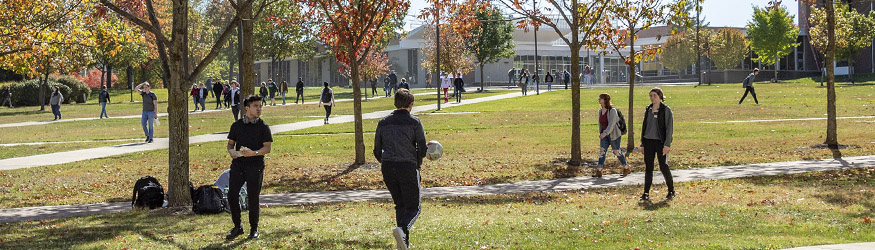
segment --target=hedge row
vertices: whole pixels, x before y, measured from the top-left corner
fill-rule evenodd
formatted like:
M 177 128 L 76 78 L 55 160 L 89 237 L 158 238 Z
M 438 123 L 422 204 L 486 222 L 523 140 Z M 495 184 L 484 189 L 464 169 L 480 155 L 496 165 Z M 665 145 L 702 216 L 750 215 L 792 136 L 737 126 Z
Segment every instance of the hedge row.
M 46 97 L 45 104 L 48 104 L 51 94 L 51 86 L 58 86 L 61 93 L 64 97 L 64 103 L 69 103 L 74 102 L 83 104 L 91 93 L 91 89 L 86 84 L 71 76 L 62 76 L 60 77 L 50 77 L 48 80 L 48 87 L 46 90 Z M 4 88 L 11 85 L 13 93 L 12 100 L 15 106 L 39 106 L 40 79 L 31 79 L 22 82 L 6 83 L 2 84 Z

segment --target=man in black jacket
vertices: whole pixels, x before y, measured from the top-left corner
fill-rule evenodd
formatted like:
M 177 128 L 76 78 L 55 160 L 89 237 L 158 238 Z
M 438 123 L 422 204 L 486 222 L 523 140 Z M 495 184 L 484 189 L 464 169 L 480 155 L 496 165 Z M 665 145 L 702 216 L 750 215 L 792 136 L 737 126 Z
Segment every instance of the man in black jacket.
M 304 103 L 304 98 L 303 94 L 304 88 L 304 84 L 302 80 L 302 77 L 299 77 L 299 81 L 296 84 L 296 104 L 298 104 L 298 102 L 299 98 L 302 104 Z
M 219 79 L 215 79 L 212 87 L 212 91 L 216 100 L 217 104 L 215 109 L 219 109 L 221 107 L 222 103 L 222 93 L 224 89 L 224 87 Z
M 384 181 L 395 204 L 396 218 L 397 227 L 392 230 L 398 249 L 408 249 L 410 229 L 420 213 L 421 209 L 420 183 L 421 179 L 419 169 L 426 154 L 427 149 L 424 129 L 421 121 L 410 113 L 413 107 L 414 97 L 407 89 L 401 89 L 396 93 L 394 104 L 397 109 L 390 115 L 380 120 L 375 133 L 374 156 L 381 164 L 381 170 Z

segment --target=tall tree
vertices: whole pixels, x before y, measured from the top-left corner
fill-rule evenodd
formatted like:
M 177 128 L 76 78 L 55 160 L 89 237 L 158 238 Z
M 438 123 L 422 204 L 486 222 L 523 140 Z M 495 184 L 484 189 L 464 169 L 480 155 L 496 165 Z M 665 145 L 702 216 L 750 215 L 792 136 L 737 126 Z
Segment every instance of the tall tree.
M 612 50 L 618 53 L 629 69 L 629 108 L 626 118 L 627 124 L 628 138 L 634 138 L 634 90 L 636 71 L 636 67 L 641 60 L 652 59 L 655 55 L 659 53 L 659 49 L 651 47 L 642 49 L 636 51 L 635 41 L 637 40 L 639 31 L 650 29 L 653 25 L 671 20 L 666 10 L 681 9 L 679 8 L 673 8 L 671 4 L 665 3 L 661 0 L 616 0 L 609 13 L 609 18 L 616 20 L 620 23 L 620 27 L 616 28 L 610 25 L 605 29 L 613 29 L 612 32 L 605 33 L 604 40 L 608 41 L 608 44 Z M 635 147 L 635 140 L 629 139 L 627 146 L 627 155 L 631 153 Z M 623 50 L 628 48 L 628 53 L 624 55 Z M 677 2 L 672 5 L 679 5 L 683 2 Z
M 578 0 L 550 0 L 544 1 L 550 6 L 550 13 L 556 13 L 548 17 L 546 13 L 532 7 L 527 0 L 500 0 L 499 3 L 516 14 L 524 16 L 531 21 L 523 20 L 517 23 L 527 28 L 526 22 L 533 25 L 543 25 L 554 30 L 563 42 L 569 46 L 571 61 L 571 82 L 572 112 L 571 155 L 568 165 L 578 166 L 582 163 L 580 135 L 580 49 L 585 48 L 592 49 L 605 47 L 603 42 L 598 38 L 602 32 L 607 32 L 608 20 L 605 15 L 611 5 L 612 0 L 594 0 L 590 1 Z
M 278 62 L 287 57 L 294 57 L 306 61 L 313 57 L 315 53 L 314 46 L 315 42 L 315 38 L 301 26 L 295 25 L 298 21 L 303 19 L 302 14 L 295 4 L 290 1 L 280 1 L 265 8 L 263 18 L 259 18 L 255 23 L 254 31 L 255 37 L 254 44 L 257 57 L 271 59 L 269 74 L 271 79 L 277 75 Z M 274 81 L 280 81 L 280 79 L 274 79 Z
M 241 0 L 231 5 L 237 10 L 234 18 L 222 29 L 219 37 L 210 48 L 208 53 L 196 64 L 190 63 L 191 57 L 189 45 L 190 36 L 189 29 L 189 1 L 172 1 L 171 12 L 170 36 L 168 37 L 163 28 L 166 23 L 162 23 L 158 18 L 159 13 L 155 11 L 155 6 L 151 0 L 139 1 L 122 1 L 100 0 L 100 3 L 139 26 L 155 38 L 158 52 L 162 67 L 162 78 L 168 89 L 169 96 L 167 109 L 169 114 L 169 153 L 168 190 L 169 206 L 175 207 L 191 205 L 191 200 L 188 185 L 189 180 L 188 123 L 187 107 L 188 89 L 204 69 L 217 55 L 223 44 L 227 42 L 241 17 L 240 13 L 251 12 L 253 0 Z
M 424 34 L 423 59 L 421 65 L 425 68 L 437 72 L 438 70 L 445 73 L 453 73 L 460 72 L 465 74 L 471 71 L 475 65 L 471 50 L 466 45 L 466 40 L 463 36 L 452 29 L 449 24 L 441 24 L 440 35 L 440 60 L 441 62 L 440 69 L 437 69 L 435 57 L 436 52 L 435 48 L 437 40 L 435 25 L 426 25 Z
M 826 35 L 825 58 L 825 64 L 827 79 L 827 124 L 826 137 L 824 144 L 831 149 L 838 149 L 840 145 L 837 138 L 837 129 L 836 96 L 835 88 L 834 67 L 835 54 L 837 49 L 836 30 L 837 26 L 834 2 L 833 0 L 826 0 L 823 5 L 825 17 L 825 28 L 816 29 L 821 33 L 809 33 L 813 41 L 815 35 L 822 39 Z M 821 1 L 812 0 L 799 0 L 805 6 L 814 6 Z M 841 158 L 841 153 L 836 150 L 834 154 L 834 158 Z M 809 32 L 816 30 L 813 26 Z
M 503 58 L 509 58 L 515 55 L 515 45 L 513 36 L 514 28 L 510 20 L 506 20 L 498 8 L 490 8 L 483 11 L 476 12 L 476 16 L 481 23 L 478 27 L 473 30 L 473 39 L 467 39 L 467 46 L 476 59 L 480 69 L 481 91 L 485 91 L 484 65 L 488 63 L 494 63 Z
M 360 87 L 361 80 L 360 67 L 367 60 L 371 50 L 380 50 L 375 45 L 392 35 L 392 30 L 385 29 L 384 25 L 402 20 L 409 7 L 409 2 L 402 0 L 351 0 L 347 1 L 329 0 L 295 0 L 303 11 L 304 16 L 312 17 L 317 20 L 320 40 L 331 48 L 337 61 L 348 64 L 351 72 L 354 98 L 355 140 L 355 159 L 354 164 L 358 165 L 366 163 L 365 156 L 361 103 L 362 95 Z
M 846 59 L 849 64 L 849 74 L 851 83 L 854 83 L 854 71 L 855 57 L 861 50 L 870 46 L 872 41 L 875 40 L 875 12 L 871 12 L 868 16 L 858 12 L 857 10 L 844 3 L 836 3 L 835 14 L 836 57 Z M 828 40 L 825 35 L 826 31 L 826 10 L 822 8 L 813 8 L 809 19 L 811 23 L 810 33 L 811 41 L 815 48 L 825 52 Z
M 668 69 L 678 71 L 680 75 L 682 78 L 688 67 L 696 63 L 697 57 L 695 42 L 689 40 L 687 34 L 682 32 L 669 37 L 663 45 L 659 59 L 664 66 Z
M 775 1 L 770 3 L 772 5 L 765 8 L 754 7 L 754 14 L 752 20 L 747 23 L 747 34 L 751 44 L 751 48 L 759 57 L 752 59 L 765 65 L 775 65 L 774 81 L 778 80 L 778 63 L 780 59 L 792 52 L 792 48 L 799 46 L 796 42 L 799 30 L 793 23 L 793 17 L 787 12 L 786 7 L 781 6 L 781 1 Z
M 732 28 L 721 28 L 712 34 L 709 38 L 711 46 L 710 47 L 709 57 L 719 69 L 724 70 L 724 82 L 728 82 L 728 70 L 738 67 L 748 54 L 749 49 L 749 44 L 745 36 L 740 30 Z
M 120 17 L 116 14 L 107 12 L 106 8 L 100 8 L 94 16 L 99 17 L 93 26 L 92 31 L 96 40 L 95 46 L 90 49 L 96 62 L 106 76 L 106 82 L 101 85 L 111 86 L 110 78 L 113 66 L 126 67 L 130 67 L 138 65 L 148 59 L 148 48 L 146 42 L 146 38 L 138 27 Z

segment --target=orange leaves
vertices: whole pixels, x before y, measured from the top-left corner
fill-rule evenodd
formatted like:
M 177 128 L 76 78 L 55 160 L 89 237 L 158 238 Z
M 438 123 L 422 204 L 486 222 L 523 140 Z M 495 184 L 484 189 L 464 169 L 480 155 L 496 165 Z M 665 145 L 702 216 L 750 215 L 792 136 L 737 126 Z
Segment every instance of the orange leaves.
M 863 218 L 863 222 L 867 224 L 870 224 L 872 222 L 872 218 L 865 216 Z

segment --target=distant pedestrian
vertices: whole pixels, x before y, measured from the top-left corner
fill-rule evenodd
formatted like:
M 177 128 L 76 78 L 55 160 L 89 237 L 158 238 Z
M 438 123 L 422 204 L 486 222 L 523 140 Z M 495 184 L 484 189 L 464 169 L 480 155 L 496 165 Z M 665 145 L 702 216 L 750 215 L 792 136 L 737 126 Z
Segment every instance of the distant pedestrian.
M 529 79 L 529 74 L 528 70 L 525 70 L 520 76 L 519 81 L 520 79 L 520 86 L 522 90 L 522 95 L 525 96 L 527 95 L 527 90 L 530 78 Z
M 644 161 L 646 166 L 644 192 L 640 199 L 642 201 L 649 201 L 649 193 L 652 183 L 654 164 L 654 158 L 658 158 L 659 169 L 663 176 L 668 189 L 668 193 L 665 199 L 668 200 L 675 198 L 675 192 L 668 162 L 668 156 L 673 139 L 673 114 L 671 109 L 663 103 L 664 99 L 664 94 L 660 88 L 656 87 L 649 92 L 651 103 L 646 109 L 641 132 L 641 150 L 644 155 Z
M 304 99 L 304 82 L 303 82 L 301 77 L 299 77 L 299 81 L 296 84 L 296 104 L 298 104 L 298 100 L 300 100 L 303 105 Z
M 396 92 L 394 104 L 396 110 L 390 115 L 383 118 L 379 121 L 376 129 L 373 153 L 377 161 L 381 163 L 381 170 L 384 182 L 390 194 L 395 205 L 395 214 L 396 226 L 392 231 L 398 249 L 407 250 L 410 244 L 410 230 L 421 212 L 420 169 L 427 150 L 426 139 L 423 125 L 419 119 L 411 114 L 414 103 L 414 95 L 404 88 Z
M 200 86 L 198 93 L 199 102 L 201 106 L 201 112 L 205 111 L 205 106 L 206 100 L 209 95 L 210 91 L 207 89 L 205 84 L 201 83 Z
M 445 103 L 448 103 L 448 89 L 451 88 L 453 75 L 449 74 L 450 75 L 446 75 L 442 76 L 441 81 L 441 87 L 443 90 Z
M 229 83 L 223 85 L 223 89 L 222 91 L 224 108 L 226 109 L 230 107 L 231 102 L 230 98 L 231 99 L 230 95 L 231 93 L 231 82 L 227 82 Z
M 508 77 L 508 84 L 509 86 L 513 86 L 514 85 L 513 83 L 516 78 L 516 69 L 512 67 L 507 73 Z
M 212 92 L 215 99 L 216 97 L 216 106 L 215 110 L 221 108 L 223 97 L 224 85 L 223 87 L 222 81 L 217 78 L 214 82 L 212 88 Z
M 425 78 L 426 88 L 430 88 L 432 87 L 432 83 L 433 79 L 432 78 L 432 74 L 429 72 L 428 74 L 427 72 Z
M 0 98 L 3 98 L 4 100 L 2 104 L 0 104 L 0 106 L 5 106 L 8 102 L 9 107 L 12 108 L 13 108 L 12 97 L 13 92 L 11 86 L 7 86 L 4 90 L 2 94 L 0 94 Z
M 461 103 L 462 95 L 463 92 L 465 92 L 464 87 L 464 81 L 463 81 L 461 73 L 457 73 L 457 78 L 455 78 L 454 83 L 454 96 L 456 97 L 457 103 Z
M 588 86 L 592 84 L 592 69 L 589 65 L 585 65 L 583 74 L 584 78 L 584 83 Z
M 554 80 L 554 79 L 553 75 L 549 72 L 547 72 L 547 75 L 545 77 L 545 82 L 547 83 L 548 87 L 548 91 L 551 91 L 552 89 L 552 84 Z
M 275 106 L 276 105 L 275 100 L 276 93 L 278 92 L 278 88 L 275 82 L 270 79 L 268 81 L 267 88 L 268 86 L 269 95 L 271 106 Z
M 199 96 L 199 89 L 196 83 L 191 85 L 190 96 L 192 100 L 194 105 L 194 109 L 193 112 L 198 110 L 199 99 L 198 94 Z
M 613 153 L 621 163 L 623 171 L 622 176 L 627 176 L 630 172 L 625 156 L 621 153 L 620 148 L 622 133 L 619 126 L 620 121 L 619 116 L 619 112 L 612 104 L 610 94 L 604 93 L 599 95 L 598 101 L 600 106 L 598 113 L 600 147 L 598 155 L 598 164 L 592 176 L 598 178 L 602 177 L 601 169 L 603 169 L 609 145 L 613 149 Z
M 108 93 L 105 85 L 101 85 L 101 90 L 99 94 L 99 104 L 101 107 L 100 119 L 101 119 L 105 116 L 106 118 L 110 118 L 109 117 L 106 111 L 106 105 L 111 102 L 109 93 Z
M 60 120 L 62 117 L 60 109 L 62 102 L 63 104 L 64 98 L 60 91 L 58 86 L 53 86 L 52 89 L 52 93 L 50 99 L 50 105 L 54 116 L 54 120 Z
M 231 85 L 231 89 L 229 92 L 229 98 L 228 98 L 231 108 L 232 113 L 235 121 L 238 120 L 238 116 L 240 112 L 241 94 L 241 92 L 239 88 L 239 83 L 235 82 L 237 81 L 232 80 Z
M 398 87 L 399 91 L 401 89 L 408 89 L 409 91 L 409 83 L 408 83 L 406 78 L 402 78 L 401 81 L 401 82 Z
M 755 78 L 759 71 L 756 67 L 752 73 L 751 73 L 745 78 L 743 82 L 743 86 L 746 90 L 738 104 L 738 106 L 742 104 L 746 96 L 747 96 L 749 92 L 754 99 L 757 105 L 759 105 L 759 104 L 754 88 L 753 83 L 754 85 Z
M 151 92 L 151 86 L 148 82 L 144 82 L 135 87 L 135 88 L 142 97 L 143 103 L 141 118 L 141 125 L 145 134 L 146 138 L 145 143 L 152 143 L 153 141 L 154 129 L 153 124 L 155 119 L 157 119 L 157 115 L 156 111 L 158 110 L 157 101 L 157 97 L 155 93 Z
M 387 76 L 384 79 L 384 85 L 383 89 L 385 93 L 385 97 L 389 97 L 390 96 L 390 92 L 388 91 L 392 90 L 390 88 L 391 81 L 387 74 Z
M 397 90 L 399 81 L 397 76 L 394 70 L 389 74 L 390 86 L 390 91 L 389 89 L 390 94 L 394 94 Z
M 335 101 L 333 91 L 329 86 L 329 82 L 323 82 L 324 87 L 320 96 L 319 106 L 323 106 L 325 108 L 326 114 L 324 121 L 324 124 L 328 124 L 328 120 L 331 113 L 331 108 L 335 105 Z
M 288 91 L 288 85 L 285 79 L 283 79 L 280 85 L 280 93 L 282 97 L 282 104 L 285 105 L 286 105 L 286 94 Z
M 259 85 L 259 97 L 260 95 L 265 102 L 269 93 L 267 92 L 269 92 L 265 82 L 261 82 Z
M 563 70 L 562 77 L 562 81 L 563 79 L 564 86 L 567 91 L 568 87 L 568 86 L 571 80 L 571 76 L 569 72 L 567 70 Z
M 377 94 L 377 83 L 378 81 L 377 77 L 373 77 L 370 81 L 371 88 L 372 90 L 371 94 L 374 98 Z

